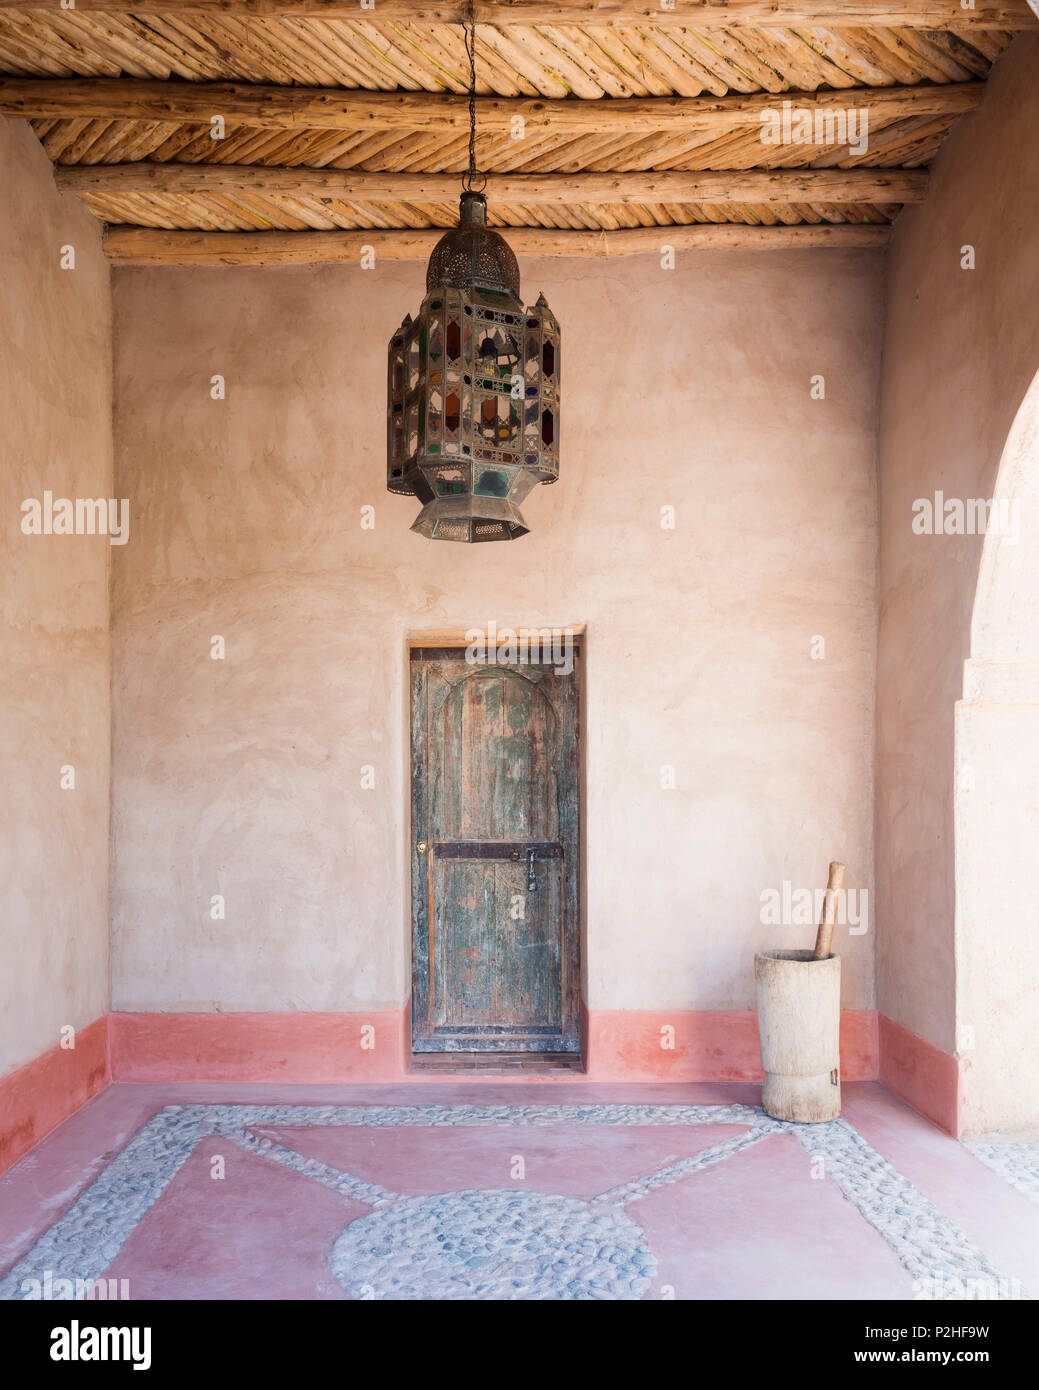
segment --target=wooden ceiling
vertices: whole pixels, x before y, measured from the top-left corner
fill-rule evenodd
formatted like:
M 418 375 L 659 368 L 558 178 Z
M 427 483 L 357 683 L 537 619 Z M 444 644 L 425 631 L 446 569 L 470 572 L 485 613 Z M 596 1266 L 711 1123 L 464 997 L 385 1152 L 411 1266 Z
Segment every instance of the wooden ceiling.
M 989 68 L 1018 30 L 1039 27 L 1025 0 L 908 0 L 669 0 L 603 0 L 477 0 L 478 153 L 495 225 L 520 229 L 509 237 L 517 252 L 621 254 L 673 245 L 882 244 L 901 205 L 926 196 L 926 167 L 955 121 L 978 103 Z M 461 23 L 466 6 L 406 0 L 106 0 L 49 0 L 45 7 L 0 0 L 0 113 L 28 118 L 55 166 L 58 185 L 75 191 L 107 227 L 106 252 L 122 262 L 265 263 L 356 258 L 363 244 L 386 256 L 424 257 L 438 232 L 456 221 L 458 177 L 468 161 L 467 65 Z M 785 103 L 835 119 L 856 113 L 844 144 L 765 143 L 761 116 Z

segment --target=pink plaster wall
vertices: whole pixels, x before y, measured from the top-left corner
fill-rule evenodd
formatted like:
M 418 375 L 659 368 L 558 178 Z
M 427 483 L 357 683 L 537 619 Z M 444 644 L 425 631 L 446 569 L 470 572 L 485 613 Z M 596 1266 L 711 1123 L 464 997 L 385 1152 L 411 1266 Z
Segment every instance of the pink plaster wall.
M 109 1044 L 109 1017 L 104 1015 L 76 1032 L 74 1049 L 55 1044 L 30 1062 L 7 1071 L 0 1079 L 0 1174 L 6 1170 L 84 1104 L 107 1087 L 112 1079 Z
M 958 1138 L 963 1128 L 963 1100 L 962 1067 L 960 1059 L 932 1045 L 883 1015 L 879 1015 L 879 1077 L 882 1083 L 902 1097 L 918 1111 Z
M 116 270 L 117 486 L 135 507 L 136 533 L 114 559 L 113 1007 L 130 1012 L 376 1012 L 399 1007 L 408 995 L 404 634 L 424 628 L 587 622 L 587 1003 L 593 1010 L 752 1009 L 754 950 L 766 945 L 808 944 L 813 928 L 761 925 L 762 889 L 821 885 L 831 856 L 847 862 L 849 887 L 872 889 L 872 747 L 877 538 L 874 451 L 884 260 L 879 252 L 690 253 L 670 272 L 649 256 L 604 265 L 558 260 L 523 265 L 526 299 L 544 289 L 564 329 L 563 479 L 524 504 L 533 534 L 513 544 L 471 548 L 426 542 L 408 531 L 417 505 L 384 493 L 385 340 L 423 294 L 422 266 Z M 845 1009 L 872 1007 L 872 933 L 842 940 Z M 825 375 L 826 400 L 810 399 L 810 376 Z M 226 660 L 210 660 L 211 636 L 224 636 Z M 826 660 L 809 659 L 813 636 L 826 637 Z M 213 374 L 226 377 L 226 400 L 210 398 Z M 375 505 L 375 531 L 360 529 L 363 505 Z M 676 790 L 661 790 L 663 764 L 675 766 Z M 214 894 L 226 898 L 226 919 L 210 918 Z M 659 527 L 665 505 L 677 510 L 675 531 Z M 375 766 L 375 790 L 361 790 L 364 764 Z
M 225 1081 L 310 1083 L 315 1082 L 384 1082 L 403 1078 L 410 1041 L 402 1008 L 347 1015 L 318 1013 L 113 1013 L 109 1018 L 114 1082 Z
M 917 536 L 911 531 L 912 503 L 941 489 L 947 497 L 991 498 L 1003 444 L 1039 362 L 1039 141 L 1039 38 L 1020 35 L 994 67 L 980 109 L 958 123 L 933 164 L 928 200 L 901 213 L 890 253 L 880 436 L 881 572 L 877 722 L 878 1008 L 898 1024 L 949 1054 L 956 1050 L 954 922 L 954 705 L 961 693 L 982 544 L 981 537 Z M 975 247 L 976 269 L 961 269 L 961 247 Z
M 101 254 L 99 225 L 73 195 L 58 196 L 47 156 L 25 122 L 0 120 L 0 392 L 0 573 L 3 577 L 0 635 L 0 760 L 4 789 L 0 803 L 0 973 L 4 982 L 0 1016 L 0 1074 L 56 1047 L 64 1024 L 80 1030 L 107 1011 L 110 664 L 108 609 L 109 540 L 103 536 L 23 535 L 21 503 L 48 490 L 60 498 L 111 496 L 111 320 L 108 267 Z M 60 788 L 62 765 L 75 768 L 75 790 Z M 60 268 L 61 247 L 75 248 L 75 269 Z M 54 1108 L 48 1099 L 43 1107 L 53 1124 Z M 67 1052 L 65 1072 L 76 1067 Z
M 610 1011 L 591 1011 L 587 1021 L 587 1072 L 589 1080 L 761 1082 L 762 1076 L 757 1015 L 755 1011 L 654 1012 Z M 879 1065 L 877 1016 L 871 1010 L 843 1010 L 840 1021 L 841 1076 L 848 1081 L 876 1079 Z

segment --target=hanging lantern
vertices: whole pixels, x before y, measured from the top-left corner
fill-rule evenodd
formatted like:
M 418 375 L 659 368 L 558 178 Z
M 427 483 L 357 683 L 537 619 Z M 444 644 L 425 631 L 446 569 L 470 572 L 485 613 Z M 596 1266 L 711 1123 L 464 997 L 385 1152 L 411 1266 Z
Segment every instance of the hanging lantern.
M 427 268 L 426 295 L 416 319 L 407 316 L 389 346 L 387 487 L 392 493 L 416 495 L 425 505 L 411 528 L 427 538 L 471 542 L 515 539 L 529 531 L 518 506 L 535 484 L 555 482 L 558 476 L 560 329 L 542 294 L 532 308 L 524 308 L 519 297 L 519 271 L 515 256 L 503 237 L 486 225 L 486 198 L 471 186 L 478 177 L 475 161 L 475 72 L 472 24 L 466 34 L 470 65 L 470 166 L 463 182 L 458 226 L 445 234 L 434 248 Z

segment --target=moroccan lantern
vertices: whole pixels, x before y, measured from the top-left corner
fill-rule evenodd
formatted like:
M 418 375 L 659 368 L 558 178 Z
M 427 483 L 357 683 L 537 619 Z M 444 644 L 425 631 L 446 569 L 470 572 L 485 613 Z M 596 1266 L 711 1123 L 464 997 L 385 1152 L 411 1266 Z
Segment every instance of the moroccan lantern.
M 555 482 L 558 476 L 560 329 L 542 294 L 532 308 L 522 307 L 517 259 L 503 237 L 487 225 L 487 199 L 472 184 L 482 177 L 476 170 L 474 27 L 471 23 L 466 32 L 471 74 L 469 171 L 462 181 L 459 224 L 439 240 L 428 263 L 425 298 L 415 320 L 407 316 L 389 345 L 387 487 L 392 493 L 416 495 L 424 505 L 411 529 L 431 539 L 473 542 L 515 539 L 529 530 L 518 507 L 535 484 Z

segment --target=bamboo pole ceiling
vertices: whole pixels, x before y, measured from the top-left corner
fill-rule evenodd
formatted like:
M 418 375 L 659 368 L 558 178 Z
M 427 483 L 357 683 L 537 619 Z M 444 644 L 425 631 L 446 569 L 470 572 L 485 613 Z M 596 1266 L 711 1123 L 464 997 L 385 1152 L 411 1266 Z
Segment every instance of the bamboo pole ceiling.
M 877 245 L 902 205 L 926 197 L 927 166 L 955 121 L 978 104 L 991 65 L 1019 30 L 1039 26 L 1025 0 L 976 1 L 972 10 L 955 0 L 675 0 L 668 10 L 655 0 L 477 0 L 478 160 L 488 173 L 491 221 L 522 230 L 517 251 L 604 254 L 654 249 L 666 227 L 673 245 Z M 356 257 L 355 232 L 390 255 L 424 257 L 440 229 L 456 221 L 458 176 L 467 164 L 466 59 L 460 22 L 465 5 L 396 0 L 76 0 L 72 9 L 0 2 L 0 113 L 27 118 L 54 164 L 59 186 L 74 191 L 109 228 L 106 244 L 113 261 L 255 263 Z M 764 133 L 786 104 L 788 124 L 782 142 L 769 143 Z

